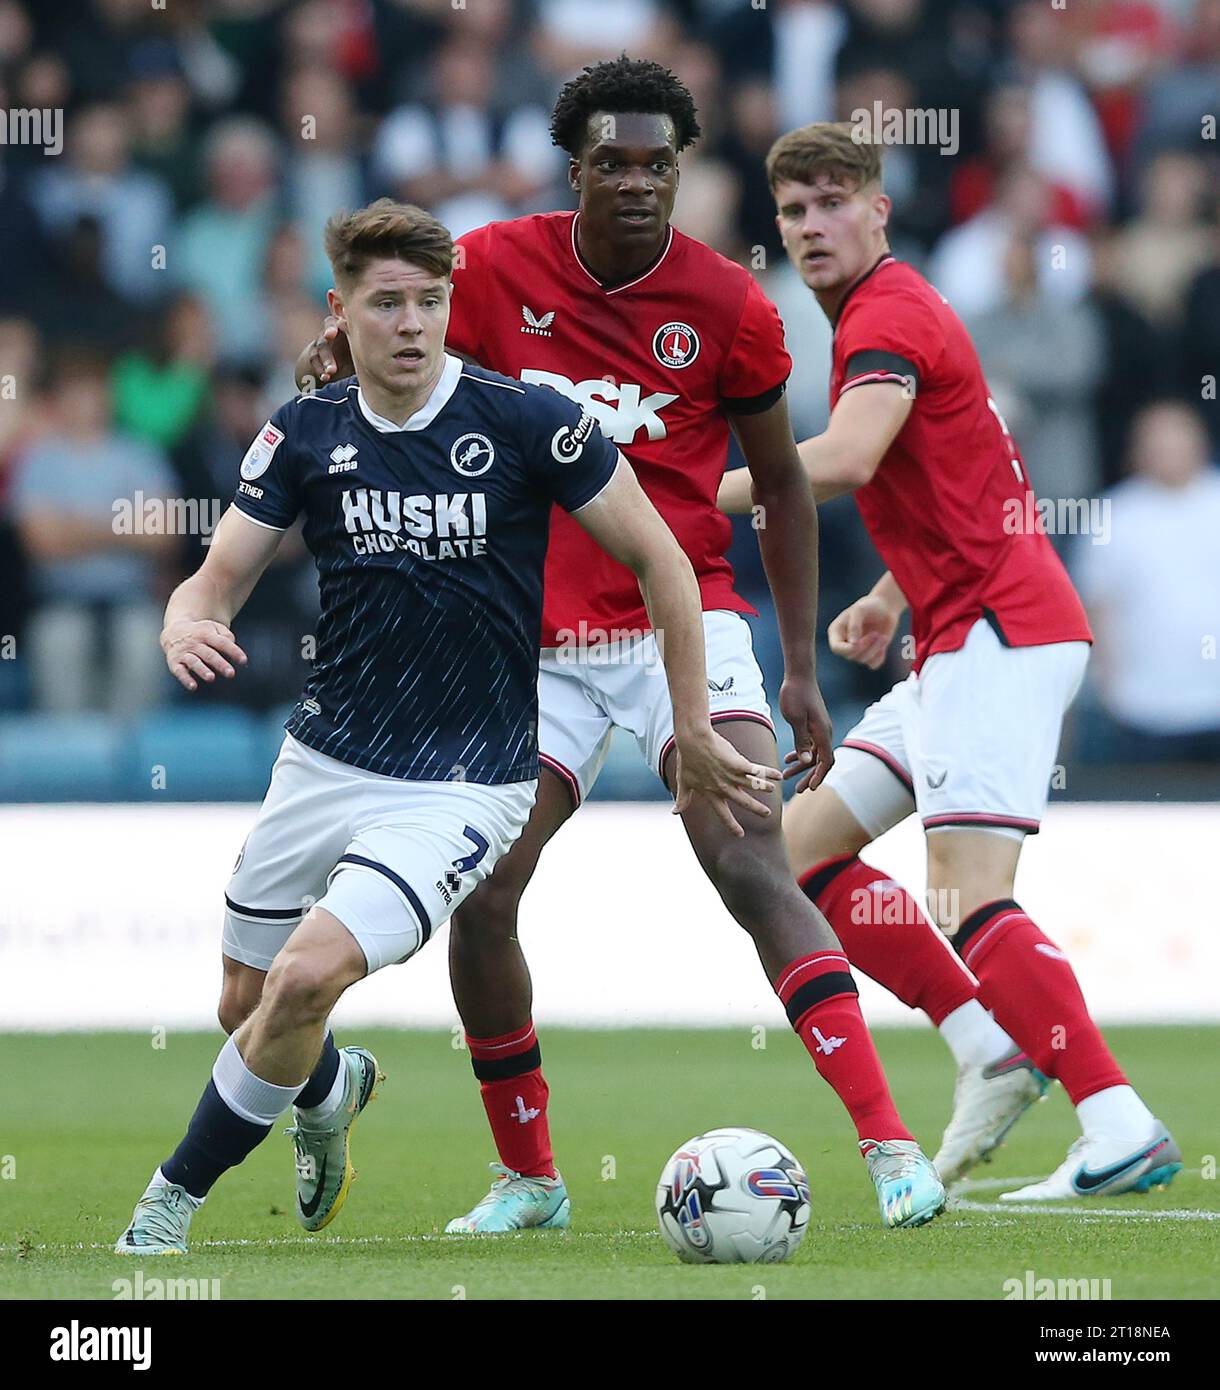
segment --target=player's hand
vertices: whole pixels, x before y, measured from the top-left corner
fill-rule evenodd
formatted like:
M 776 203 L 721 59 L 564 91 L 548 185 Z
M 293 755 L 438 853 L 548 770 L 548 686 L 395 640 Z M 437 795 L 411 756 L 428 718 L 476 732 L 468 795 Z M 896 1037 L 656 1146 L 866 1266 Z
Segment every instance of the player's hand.
M 177 621 L 162 631 L 161 644 L 171 674 L 189 691 L 197 690 L 199 680 L 212 683 L 219 674 L 231 679 L 236 673 L 235 666 L 247 664 L 247 656 L 237 643 L 231 630 L 222 624 L 214 621 Z
M 730 810 L 730 802 L 750 813 L 763 817 L 771 815 L 770 807 L 758 799 L 758 794 L 769 795 L 781 782 L 780 770 L 747 759 L 708 724 L 704 730 L 676 741 L 677 761 L 675 779 L 676 788 L 674 815 L 687 810 L 696 796 L 706 797 L 720 820 L 738 838 L 746 833 Z
M 816 680 L 795 678 L 786 676 L 781 686 L 779 701 L 781 712 L 793 731 L 795 747 L 785 758 L 784 779 L 800 778 L 795 789 L 798 794 L 819 785 L 828 773 L 834 761 L 831 720 Z
M 885 600 L 871 593 L 857 600 L 834 619 L 827 631 L 832 652 L 877 671 L 884 663 L 888 648 L 897 630 L 899 615 Z
M 327 315 L 324 320 L 322 332 L 303 350 L 302 358 L 306 359 L 304 377 L 298 367 L 298 384 L 304 389 L 312 389 L 354 374 L 355 370 L 347 338 L 335 315 Z

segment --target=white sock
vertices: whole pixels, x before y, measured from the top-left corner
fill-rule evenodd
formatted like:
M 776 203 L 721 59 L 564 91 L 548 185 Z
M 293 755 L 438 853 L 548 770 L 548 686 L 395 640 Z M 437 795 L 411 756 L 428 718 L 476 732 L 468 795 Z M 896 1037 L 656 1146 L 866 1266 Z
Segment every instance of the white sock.
M 334 1081 L 330 1090 L 322 1102 L 313 1107 L 296 1107 L 296 1113 L 300 1118 L 313 1123 L 327 1120 L 341 1108 L 346 1095 L 348 1076 L 347 1062 L 341 1052 L 339 1063 Z
M 234 1113 L 251 1122 L 262 1125 L 271 1125 L 290 1107 L 308 1078 L 296 1085 L 284 1086 L 268 1082 L 255 1075 L 245 1064 L 234 1037 L 230 1036 L 218 1056 L 213 1068 L 212 1079 L 220 1098 Z
M 1013 1050 L 1016 1044 L 977 999 L 971 999 L 952 1011 L 940 1023 L 939 1030 L 959 1066 L 985 1066 L 998 1060 Z
M 1086 1098 L 1077 1105 L 1076 1110 L 1085 1136 L 1090 1139 L 1103 1139 L 1140 1144 L 1150 1137 L 1155 1121 L 1154 1116 L 1130 1085 L 1117 1085 L 1105 1089 Z

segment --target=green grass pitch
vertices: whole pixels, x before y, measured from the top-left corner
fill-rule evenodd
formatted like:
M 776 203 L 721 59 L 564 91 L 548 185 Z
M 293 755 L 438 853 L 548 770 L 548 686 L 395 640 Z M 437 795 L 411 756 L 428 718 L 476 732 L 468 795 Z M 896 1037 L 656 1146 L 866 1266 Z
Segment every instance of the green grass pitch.
M 943 1298 L 1002 1299 L 1007 1278 L 1109 1279 L 1113 1299 L 1214 1297 L 1220 1254 L 1220 1186 L 1211 1178 L 1217 1144 L 1215 1094 L 1199 1067 L 1220 1048 L 1220 1028 L 1112 1029 L 1111 1040 L 1128 1073 L 1181 1143 L 1186 1167 L 1168 1190 L 1026 1215 L 994 1206 L 998 1178 L 1045 1174 L 1061 1160 L 1077 1129 L 1059 1088 L 1025 1117 L 961 1207 L 919 1231 L 885 1232 L 846 1117 L 791 1035 L 776 1027 L 759 1050 L 749 1028 L 709 1031 L 544 1031 L 555 1149 L 573 1200 L 573 1229 L 477 1240 L 441 1236 L 443 1224 L 483 1195 L 493 1152 L 467 1056 L 442 1032 L 340 1031 L 339 1041 L 371 1045 L 388 1075 L 381 1095 L 354 1130 L 353 1154 L 360 1176 L 336 1222 L 318 1237 L 305 1234 L 293 1218 L 292 1144 L 276 1130 L 247 1163 L 224 1178 L 194 1222 L 192 1254 L 186 1259 L 134 1260 L 109 1253 L 154 1165 L 172 1150 L 208 1074 L 220 1037 L 171 1033 L 159 1050 L 146 1034 L 0 1035 L 0 1298 L 112 1299 L 115 1279 L 216 1279 L 220 1298 L 726 1298 Z M 662 1164 L 674 1147 L 702 1130 L 728 1123 L 771 1131 L 797 1153 L 812 1180 L 813 1216 L 802 1248 L 783 1266 L 685 1267 L 674 1258 L 656 1233 L 652 1194 Z M 930 1153 L 948 1114 L 954 1075 L 949 1054 L 931 1031 L 891 1030 L 876 1035 L 901 1110 Z

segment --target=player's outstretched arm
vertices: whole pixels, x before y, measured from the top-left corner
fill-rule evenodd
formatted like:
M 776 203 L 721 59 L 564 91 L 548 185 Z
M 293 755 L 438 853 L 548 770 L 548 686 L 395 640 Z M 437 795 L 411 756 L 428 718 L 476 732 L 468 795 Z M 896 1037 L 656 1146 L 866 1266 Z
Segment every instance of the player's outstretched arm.
M 620 456 L 612 481 L 591 501 L 571 514 L 611 556 L 635 572 L 663 660 L 673 708 L 678 767 L 675 811 L 684 811 L 694 796 L 707 796 L 723 823 L 737 835 L 744 833 L 730 810 L 730 802 L 760 817 L 771 814 L 769 807 L 750 792 L 771 792 L 780 780 L 779 770 L 752 763 L 715 732 L 710 722 L 700 593 L 689 561 L 639 485 L 631 466 Z
M 784 678 L 780 693 L 780 707 L 793 732 L 795 748 L 786 776 L 799 776 L 798 792 L 820 784 L 834 762 L 830 719 L 816 679 L 815 644 L 818 592 L 818 521 L 815 503 L 794 442 L 785 397 L 763 412 L 730 417 L 752 477 L 753 498 L 757 504 L 756 525 L 761 554 L 775 606 L 785 664 Z
M 826 431 L 802 442 L 797 450 L 818 504 L 863 486 L 869 482 L 909 416 L 914 402 L 914 395 L 907 385 L 894 382 L 877 382 L 855 387 L 843 393 L 833 409 Z
M 842 395 L 823 434 L 808 438 L 798 446 L 798 455 L 816 501 L 821 504 L 869 482 L 889 447 L 907 419 L 914 399 L 906 385 L 888 382 L 856 387 Z M 717 500 L 720 509 L 729 514 L 748 514 L 761 504 L 752 468 L 747 467 L 726 471 L 719 486 Z M 735 417 L 734 425 L 740 437 L 742 424 L 749 428 L 750 417 Z
M 247 659 L 229 626 L 249 596 L 280 543 L 283 533 L 257 524 L 230 507 L 217 527 L 203 565 L 174 591 L 167 606 L 160 642 L 171 674 L 190 692 L 198 688 L 198 681 L 213 682 L 218 674 L 232 679 L 237 665 L 244 665 Z

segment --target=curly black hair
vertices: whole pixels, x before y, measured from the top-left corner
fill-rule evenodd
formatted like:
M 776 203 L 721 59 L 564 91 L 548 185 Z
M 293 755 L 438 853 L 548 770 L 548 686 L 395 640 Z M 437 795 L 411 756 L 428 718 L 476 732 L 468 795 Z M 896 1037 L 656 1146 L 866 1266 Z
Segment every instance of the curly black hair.
M 671 118 L 675 127 L 676 150 L 680 152 L 698 139 L 701 132 L 693 99 L 688 89 L 670 70 L 651 60 L 629 58 L 625 53 L 617 58 L 586 66 L 581 74 L 566 83 L 557 99 L 551 119 L 552 142 L 578 159 L 586 140 L 589 117 L 597 112 L 663 114 Z

